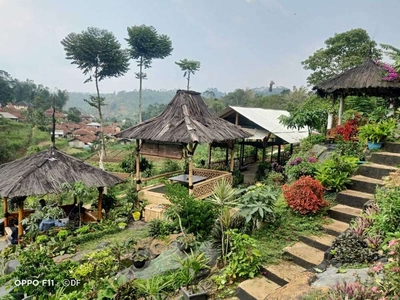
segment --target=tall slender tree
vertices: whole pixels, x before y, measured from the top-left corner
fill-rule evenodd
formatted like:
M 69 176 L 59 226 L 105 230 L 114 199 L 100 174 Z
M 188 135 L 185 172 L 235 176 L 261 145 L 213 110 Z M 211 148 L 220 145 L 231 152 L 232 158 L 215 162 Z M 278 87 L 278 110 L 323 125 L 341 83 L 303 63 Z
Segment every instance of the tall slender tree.
M 153 59 L 163 59 L 171 54 L 173 49 L 170 38 L 166 35 L 158 34 L 157 30 L 152 26 L 142 25 L 138 26 L 127 27 L 128 37 L 126 40 L 130 47 L 130 56 L 137 61 L 139 68 L 139 72 L 135 74 L 137 79 L 139 79 L 139 122 L 142 122 L 142 88 L 143 80 L 147 79 L 147 74 L 143 73 L 143 69 L 147 69 L 150 68 Z
M 75 64 L 82 70 L 83 74 L 88 76 L 85 83 L 94 81 L 96 89 L 96 96 L 90 96 L 90 99 L 84 99 L 89 105 L 97 109 L 101 126 L 101 143 L 99 164 L 100 168 L 104 169 L 103 160 L 105 153 L 105 144 L 103 130 L 103 121 L 102 108 L 105 104 L 105 98 L 100 96 L 99 82 L 107 78 L 123 76 L 129 69 L 129 53 L 121 48 L 121 45 L 112 32 L 106 30 L 102 30 L 94 27 L 89 27 L 87 30 L 80 33 L 71 33 L 65 38 L 61 42 L 66 52 L 66 59 L 72 60 L 71 64 Z
M 385 44 L 380 44 L 380 45 L 385 51 L 386 49 L 385 54 L 389 56 L 389 58 L 393 60 L 394 62 L 394 67 L 398 70 L 396 71 L 400 71 L 400 48 L 397 48 L 391 45 Z
M 175 63 L 181 68 L 181 69 L 184 73 L 183 77 L 186 77 L 187 79 L 187 90 L 189 90 L 190 86 L 190 75 L 193 74 L 200 69 L 200 63 L 199 61 L 184 59 L 181 60 Z

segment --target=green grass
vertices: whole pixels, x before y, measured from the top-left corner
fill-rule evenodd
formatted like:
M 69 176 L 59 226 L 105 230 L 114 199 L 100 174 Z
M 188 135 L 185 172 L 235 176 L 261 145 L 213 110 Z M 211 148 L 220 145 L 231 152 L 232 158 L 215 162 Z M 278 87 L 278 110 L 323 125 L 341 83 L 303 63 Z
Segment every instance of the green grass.
M 99 239 L 94 241 L 90 241 L 85 243 L 80 244 L 78 247 L 78 251 L 87 251 L 96 250 L 97 245 L 101 243 L 102 242 L 110 242 L 110 243 L 122 241 L 129 238 L 132 238 L 137 241 L 141 239 L 145 238 L 148 236 L 148 232 L 147 227 L 142 227 L 144 228 L 136 229 L 125 229 L 115 234 L 110 234 L 106 235 Z
M 292 211 L 286 204 L 283 196 L 279 196 L 275 210 L 278 219 L 272 224 L 265 226 L 252 235 L 259 241 L 264 264 L 268 265 L 277 263 L 284 253 L 284 248 L 291 245 L 298 240 L 300 236 L 317 235 L 322 233 L 322 225 L 330 222 L 330 220 L 324 216 L 326 210 L 323 210 L 315 215 L 305 216 L 299 214 Z

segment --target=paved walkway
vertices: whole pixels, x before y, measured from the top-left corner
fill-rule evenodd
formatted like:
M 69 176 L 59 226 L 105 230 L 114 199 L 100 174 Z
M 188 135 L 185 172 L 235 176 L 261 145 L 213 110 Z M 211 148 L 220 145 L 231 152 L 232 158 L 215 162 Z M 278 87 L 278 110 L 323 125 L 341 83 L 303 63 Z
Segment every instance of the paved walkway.
M 258 166 L 259 163 L 254 163 L 252 164 L 248 164 L 246 170 L 243 170 L 242 172 L 244 176 L 244 183 L 247 184 L 254 184 L 255 182 L 255 177 Z

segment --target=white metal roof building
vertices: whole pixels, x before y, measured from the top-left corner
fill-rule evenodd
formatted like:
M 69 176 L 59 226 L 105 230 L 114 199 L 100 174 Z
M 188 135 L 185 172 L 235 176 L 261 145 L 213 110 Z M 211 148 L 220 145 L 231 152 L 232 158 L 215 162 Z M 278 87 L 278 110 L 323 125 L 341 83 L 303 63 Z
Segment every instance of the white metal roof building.
M 15 121 L 19 120 L 17 119 L 19 118 L 7 112 L 0 112 L 0 117 L 2 117 L 6 119 L 10 119 Z
M 307 130 L 303 130 L 289 129 L 281 124 L 280 125 L 279 118 L 282 115 L 289 116 L 289 112 L 284 110 L 278 110 L 257 108 L 229 106 L 217 114 L 220 117 L 238 125 L 253 135 L 247 140 L 261 140 L 268 136 L 270 133 L 274 136 L 280 139 L 285 143 L 292 144 L 296 144 L 300 142 L 300 140 L 308 136 Z

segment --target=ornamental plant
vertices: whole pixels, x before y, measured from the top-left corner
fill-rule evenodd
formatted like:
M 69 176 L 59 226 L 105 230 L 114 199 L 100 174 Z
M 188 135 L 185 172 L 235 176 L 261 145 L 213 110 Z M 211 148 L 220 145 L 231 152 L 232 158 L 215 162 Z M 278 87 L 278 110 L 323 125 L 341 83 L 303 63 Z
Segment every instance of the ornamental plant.
M 314 179 L 310 176 L 302 176 L 291 185 L 284 185 L 282 188 L 284 197 L 289 207 L 303 215 L 311 213 L 316 213 L 320 209 L 329 205 L 329 204 L 324 198 L 325 189 L 322 185 L 318 180 Z
M 399 80 L 399 75 L 396 71 L 394 67 L 390 65 L 383 62 L 379 62 L 379 61 L 375 63 L 380 66 L 384 71 L 385 76 L 381 79 L 384 81 L 391 81 L 391 82 Z
M 287 163 L 285 167 L 285 173 L 288 179 L 288 181 L 292 181 L 298 179 L 302 176 L 314 176 L 316 169 L 317 158 L 311 154 L 307 153 L 300 153 L 296 156 L 293 156 Z
M 363 125 L 365 124 L 365 118 L 363 118 L 361 114 L 357 113 L 355 114 L 354 114 L 352 118 L 347 120 L 344 125 L 337 125 L 334 131 L 335 137 L 340 140 L 349 141 L 353 141 L 357 139 L 358 128 Z

